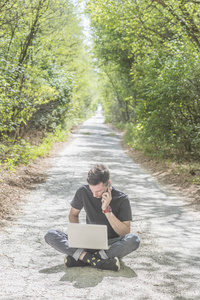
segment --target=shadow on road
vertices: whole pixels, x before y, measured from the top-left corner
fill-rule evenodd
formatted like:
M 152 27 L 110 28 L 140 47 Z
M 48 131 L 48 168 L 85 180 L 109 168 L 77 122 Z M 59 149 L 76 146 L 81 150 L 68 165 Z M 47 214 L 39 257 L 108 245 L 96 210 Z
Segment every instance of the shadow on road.
M 61 265 L 57 265 L 53 267 L 44 269 L 39 271 L 39 273 L 52 274 L 61 272 L 65 272 L 65 274 L 61 277 L 60 281 L 65 282 L 72 282 L 74 283 L 74 287 L 79 288 L 93 287 L 99 284 L 104 278 L 105 277 L 119 277 L 132 278 L 137 277 L 136 273 L 129 267 L 127 266 L 122 262 L 120 263 L 121 267 L 119 272 L 104 270 L 100 270 L 90 267 L 79 267 L 69 268 L 67 269 L 63 264 Z

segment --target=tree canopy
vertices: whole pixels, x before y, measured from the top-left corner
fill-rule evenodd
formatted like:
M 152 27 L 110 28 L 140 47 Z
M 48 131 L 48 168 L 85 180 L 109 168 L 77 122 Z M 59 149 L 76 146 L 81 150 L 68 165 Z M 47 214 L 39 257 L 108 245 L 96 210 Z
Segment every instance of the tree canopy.
M 5 147 L 18 143 L 22 150 L 25 144 L 22 140 L 27 132 L 35 130 L 50 132 L 54 132 L 59 128 L 64 128 L 78 119 L 83 119 L 87 117 L 89 112 L 94 109 L 95 95 L 95 84 L 90 84 L 95 82 L 95 72 L 92 65 L 93 58 L 85 41 L 85 37 L 83 33 L 82 19 L 76 7 L 69 0 L 13 0 L 11 1 L 5 0 L 0 2 L 0 125 L 0 157 L 4 162 L 5 155 L 5 151 L 13 153 L 12 146 L 9 150 Z
M 161 0 L 143 1 L 137 0 L 130 1 L 106 0 L 87 0 L 87 11 L 91 19 L 94 41 L 94 48 L 98 61 L 104 87 L 102 91 L 102 100 L 106 114 L 108 120 L 125 123 L 127 128 L 127 140 L 130 145 L 140 145 L 152 152 L 179 156 L 190 155 L 199 156 L 200 142 L 200 75 L 200 65 L 199 61 L 200 55 L 200 1 L 176 0 L 165 1 Z
M 1 138 L 3 139 L 12 133 L 16 136 L 22 135 L 22 131 L 30 126 L 52 130 L 59 124 L 63 125 L 68 117 L 74 115 L 77 117 L 82 116 L 89 108 L 91 97 L 91 88 L 88 76 L 94 76 L 89 60 L 80 23 L 80 19 L 74 10 L 73 6 L 69 1 L 63 0 L 52 1 L 52 0 L 14 0 L 1 2 L 0 15 L 0 42 L 1 46 L 0 61 L 1 72 L 0 79 L 0 130 Z

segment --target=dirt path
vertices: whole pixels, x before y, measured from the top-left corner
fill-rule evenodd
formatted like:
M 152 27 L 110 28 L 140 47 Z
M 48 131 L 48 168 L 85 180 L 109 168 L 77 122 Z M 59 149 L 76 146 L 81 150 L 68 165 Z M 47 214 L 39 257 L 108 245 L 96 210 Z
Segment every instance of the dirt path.
M 190 205 L 162 187 L 124 152 L 120 145 L 120 134 L 104 125 L 102 116 L 98 114 L 80 126 L 79 130 L 74 132 L 72 142 L 60 153 L 53 160 L 53 166 L 49 172 L 49 179 L 32 192 L 19 218 L 13 222 L 11 227 L 2 229 L 0 239 L 1 245 L 0 268 L 0 300 L 49 299 L 60 300 L 65 299 L 104 299 L 150 299 L 175 300 L 190 299 L 195 300 L 200 299 L 200 235 L 200 214 L 195 209 L 194 205 Z M 66 231 L 67 215 L 70 207 L 69 203 L 75 191 L 85 180 L 88 169 L 96 162 L 102 162 L 108 164 L 112 177 L 112 184 L 127 193 L 130 197 L 134 220 L 132 224 L 132 232 L 138 232 L 142 242 L 139 250 L 124 258 L 121 272 L 101 271 L 90 268 L 78 268 L 66 269 L 63 265 L 63 256 L 55 251 L 45 244 L 43 237 L 47 229 L 56 228 Z M 80 217 L 84 221 L 84 212 Z

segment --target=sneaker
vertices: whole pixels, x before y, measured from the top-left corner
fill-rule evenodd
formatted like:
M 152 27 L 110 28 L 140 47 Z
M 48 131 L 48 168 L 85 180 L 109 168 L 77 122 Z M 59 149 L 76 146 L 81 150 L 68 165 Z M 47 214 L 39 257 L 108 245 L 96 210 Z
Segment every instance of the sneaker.
M 67 268 L 72 267 L 82 267 L 90 265 L 80 260 L 78 260 L 76 261 L 72 256 L 66 255 L 64 261 L 64 263 Z
M 95 252 L 94 255 L 96 258 L 102 259 L 100 254 L 98 253 L 100 252 Z
M 97 268 L 99 269 L 106 270 L 110 270 L 119 271 L 120 269 L 120 263 L 118 258 L 116 257 L 112 259 L 110 258 L 103 260 L 103 259 L 99 262 L 97 264 Z

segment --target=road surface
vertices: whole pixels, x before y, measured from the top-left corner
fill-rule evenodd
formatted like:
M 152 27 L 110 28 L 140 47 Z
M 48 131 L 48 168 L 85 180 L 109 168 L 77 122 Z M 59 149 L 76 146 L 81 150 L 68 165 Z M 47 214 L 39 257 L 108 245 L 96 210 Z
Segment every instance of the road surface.
M 5 300 L 45 299 L 60 300 L 65 299 L 69 300 L 84 299 L 98 300 L 115 299 L 142 300 L 146 299 L 179 300 L 185 299 L 200 300 L 200 212 L 160 185 L 125 153 L 120 146 L 121 135 L 103 124 L 103 118 L 100 112 L 85 122 L 73 134 L 73 138 L 63 151 L 53 158 L 53 166 L 49 172 L 49 179 L 33 191 L 23 208 L 22 212 L 16 221 L 10 226 L 3 229 L 0 236 L 1 247 L 0 266 L 0 299 Z M 86 181 L 87 172 L 94 163 L 105 163 L 110 167 L 112 184 L 129 195 L 133 211 L 132 231 L 139 234 L 141 241 L 141 245 L 139 249 L 123 259 L 123 263 L 120 272 L 96 270 L 90 267 L 66 269 L 63 264 L 64 256 L 45 244 L 43 237 L 48 229 L 55 228 L 66 231 L 67 217 L 70 206 L 70 202 L 77 188 Z M 83 211 L 80 219 L 84 223 L 85 216 Z

